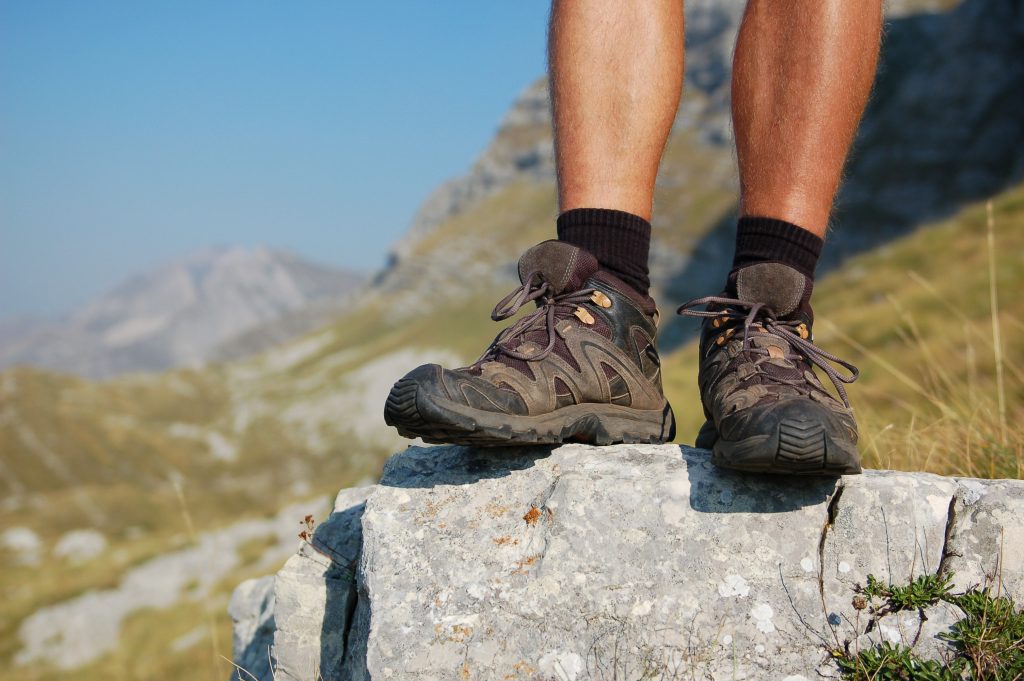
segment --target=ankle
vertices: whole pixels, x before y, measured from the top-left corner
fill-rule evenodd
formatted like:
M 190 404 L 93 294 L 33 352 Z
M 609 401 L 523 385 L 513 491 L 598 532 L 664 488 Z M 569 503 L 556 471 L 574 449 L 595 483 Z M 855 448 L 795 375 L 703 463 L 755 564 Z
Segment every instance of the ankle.
M 799 317 L 810 325 L 813 320 L 813 312 L 809 303 L 813 289 L 815 268 L 823 246 L 823 239 L 791 223 L 770 218 L 744 217 L 738 222 L 736 248 L 733 264 L 726 283 L 726 292 L 729 297 L 768 304 L 780 317 Z
M 734 272 L 744 267 L 757 263 L 774 262 L 789 266 L 810 279 L 814 280 L 814 272 L 825 241 L 815 234 L 792 223 L 772 218 L 758 217 L 740 217 L 737 228 L 736 248 L 732 268 Z
M 602 268 L 637 292 L 643 299 L 648 297 L 650 285 L 648 266 L 651 226 L 648 221 L 636 215 L 622 211 L 598 208 L 577 208 L 561 214 L 556 222 L 558 239 L 577 246 L 591 253 L 596 257 Z
M 638 290 L 633 286 L 623 280 L 618 276 L 606 269 L 600 269 L 594 276 L 595 278 L 616 291 L 634 303 L 636 307 L 646 315 L 653 318 L 658 312 L 656 303 L 649 293 L 644 293 Z

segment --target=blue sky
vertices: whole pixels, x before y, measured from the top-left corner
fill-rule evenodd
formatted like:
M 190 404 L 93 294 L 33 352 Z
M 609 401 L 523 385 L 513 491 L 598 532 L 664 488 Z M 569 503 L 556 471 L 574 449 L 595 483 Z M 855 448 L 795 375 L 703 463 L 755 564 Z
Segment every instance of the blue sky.
M 484 147 L 516 94 L 544 72 L 546 1 L 373 3 L 340 1 L 188 2 L 0 0 L 0 316 L 63 313 L 133 272 L 204 246 L 266 244 L 290 249 L 318 261 L 370 270 L 382 265 L 388 246 L 402 235 L 420 201 L 443 179 L 464 171 Z

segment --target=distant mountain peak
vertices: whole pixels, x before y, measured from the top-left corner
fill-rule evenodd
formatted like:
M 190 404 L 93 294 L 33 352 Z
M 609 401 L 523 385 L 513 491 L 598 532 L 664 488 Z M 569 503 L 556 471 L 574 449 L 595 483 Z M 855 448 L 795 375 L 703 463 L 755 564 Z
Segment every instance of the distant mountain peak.
M 216 246 L 201 248 L 133 275 L 75 311 L 62 323 L 42 327 L 25 325 L 23 333 L 7 328 L 0 341 L 0 366 L 30 364 L 99 378 L 127 372 L 159 370 L 206 361 L 234 338 L 311 307 L 322 309 L 341 302 L 364 282 L 363 275 L 307 261 L 293 252 L 260 245 L 254 247 Z M 296 327 L 296 334 L 308 330 L 308 322 Z M 292 335 L 276 330 L 275 339 Z

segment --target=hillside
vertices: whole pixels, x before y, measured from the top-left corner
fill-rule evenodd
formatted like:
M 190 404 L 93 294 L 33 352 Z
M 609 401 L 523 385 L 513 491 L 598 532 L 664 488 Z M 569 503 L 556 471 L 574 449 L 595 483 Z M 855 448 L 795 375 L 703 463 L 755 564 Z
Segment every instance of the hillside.
M 202 537 L 243 521 L 268 520 L 292 501 L 314 514 L 337 488 L 377 479 L 384 458 L 405 444 L 385 428 L 379 415 L 391 381 L 419 362 L 471 362 L 499 327 L 488 319 L 491 307 L 513 285 L 515 260 L 523 248 L 552 234 L 555 208 L 546 99 L 540 82 L 520 97 L 474 168 L 426 204 L 410 237 L 395 248 L 394 260 L 346 315 L 307 335 L 245 360 L 99 382 L 22 367 L 0 372 L 0 530 L 19 541 L 0 549 L 4 580 L 0 601 L 0 662 L 15 680 L 58 678 L 66 672 L 11 662 L 35 630 L 21 630 L 28 617 L 95 590 L 110 590 L 156 557 L 204 543 Z M 890 21 L 881 77 L 852 162 L 815 298 L 818 343 L 863 367 L 863 379 L 851 391 L 862 424 L 867 465 L 986 477 L 1017 476 L 1022 444 L 1018 425 L 1000 442 L 992 344 L 984 199 L 994 197 L 996 260 L 1009 424 L 1020 422 L 1024 400 L 1022 328 L 1024 272 L 1024 125 L 1018 115 L 1024 108 L 1024 15 L 1019 2 L 970 0 L 948 14 L 912 15 Z M 659 176 L 652 272 L 663 309 L 667 388 L 681 422 L 679 441 L 691 442 L 699 422 L 691 325 L 673 319 L 674 306 L 717 286 L 728 264 L 736 185 L 728 122 L 728 57 L 740 3 L 694 2 L 690 8 L 689 88 Z M 75 678 L 179 678 L 212 649 L 227 655 L 226 598 L 238 578 L 266 573 L 279 535 L 268 529 L 241 546 L 228 546 L 240 565 L 216 584 L 190 589 L 176 605 L 133 612 L 120 626 L 121 648 L 83 662 Z M 56 557 L 55 547 L 70 531 L 96 528 L 108 542 L 101 552 L 76 562 Z M 38 538 L 36 553 L 14 548 L 28 535 Z
M 821 267 L 825 272 L 852 257 L 956 212 L 965 204 L 994 195 L 1024 178 L 1024 126 L 1016 113 L 1024 109 L 1024 19 L 1018 2 L 969 0 L 945 13 L 901 15 L 888 20 L 879 75 L 852 154 Z M 390 266 L 377 277 L 368 305 L 387 305 L 398 315 L 429 309 L 438 301 L 469 300 L 482 286 L 514 284 L 514 259 L 533 242 L 552 236 L 555 207 L 549 109 L 542 81 L 525 90 L 499 128 L 494 141 L 466 175 L 443 186 L 424 204 L 407 237 L 395 248 Z M 664 157 L 655 196 L 651 262 L 652 280 L 659 301 L 684 301 L 719 286 L 732 253 L 737 184 L 729 119 L 729 64 L 742 1 L 688 4 L 686 91 Z M 661 337 L 674 347 L 687 339 L 682 327 L 672 321 Z

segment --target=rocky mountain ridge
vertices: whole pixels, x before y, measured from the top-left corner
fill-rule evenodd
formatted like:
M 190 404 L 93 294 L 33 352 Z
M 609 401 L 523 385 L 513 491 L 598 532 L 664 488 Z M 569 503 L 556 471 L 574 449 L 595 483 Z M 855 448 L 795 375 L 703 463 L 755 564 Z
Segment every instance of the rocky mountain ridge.
M 878 79 L 851 157 L 820 269 L 828 271 L 855 254 L 870 250 L 929 222 L 949 216 L 964 205 L 999 192 L 1024 178 L 1024 126 L 1018 112 L 1024 109 L 1024 11 L 1016 0 L 968 0 L 944 12 L 921 11 L 947 8 L 950 2 L 887 2 L 887 19 Z M 515 260 L 528 245 L 552 236 L 555 207 L 553 151 L 546 83 L 542 80 L 527 88 L 514 104 L 491 144 L 466 175 L 444 184 L 423 204 L 406 237 L 394 248 L 389 266 L 377 276 L 367 304 L 387 304 L 403 314 L 423 313 L 443 301 L 463 299 L 482 289 L 512 285 Z M 655 295 L 679 303 L 718 287 L 731 252 L 738 190 L 729 117 L 730 57 L 745 2 L 687 2 L 687 84 L 656 187 L 651 263 Z M 688 336 L 675 322 L 663 334 L 673 346 Z
M 420 240 L 447 221 L 517 180 L 529 179 L 541 182 L 554 182 L 555 164 L 551 136 L 551 117 L 547 80 L 542 78 L 529 86 L 519 95 L 498 127 L 493 141 L 481 154 L 467 173 L 444 182 L 429 195 L 413 217 L 406 235 L 392 248 L 392 266 L 409 255 Z M 730 58 L 745 4 L 744 0 L 690 0 L 686 5 L 687 31 L 686 78 L 688 92 L 676 120 L 680 126 L 699 127 L 704 140 L 720 143 L 732 137 L 727 117 Z M 946 7 L 951 3 L 931 0 L 890 0 L 886 6 L 886 14 L 890 19 Z
M 410 448 L 389 460 L 379 485 L 341 491 L 333 514 L 274 578 L 243 583 L 232 600 L 236 663 L 259 679 L 514 679 L 839 678 L 830 650 L 868 648 L 883 641 L 913 647 L 924 659 L 947 659 L 953 648 L 939 637 L 958 617 L 948 604 L 868 618 L 852 601 L 857 589 L 872 574 L 887 584 L 902 584 L 924 574 L 952 575 L 956 590 L 992 584 L 1019 602 L 1024 595 L 1024 482 L 945 478 L 928 474 L 869 471 L 859 477 L 786 479 L 733 473 L 711 467 L 706 451 L 667 445 L 569 446 L 502 451 L 454 447 Z
M 0 347 L 0 367 L 23 364 L 65 371 L 95 378 L 106 378 L 123 373 L 160 371 L 183 365 L 195 365 L 216 357 L 240 354 L 230 350 L 232 340 L 243 334 L 278 341 L 312 330 L 339 313 L 341 303 L 365 282 L 362 275 L 309 262 L 292 253 L 263 247 L 249 249 L 234 247 L 201 250 L 131 277 L 70 315 L 64 323 L 27 325 L 19 329 L 7 324 Z M 268 346 L 251 337 L 244 346 L 251 352 Z

